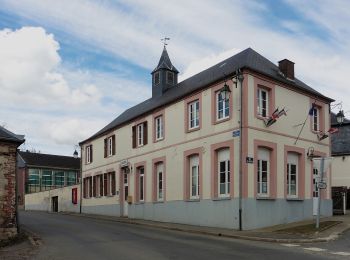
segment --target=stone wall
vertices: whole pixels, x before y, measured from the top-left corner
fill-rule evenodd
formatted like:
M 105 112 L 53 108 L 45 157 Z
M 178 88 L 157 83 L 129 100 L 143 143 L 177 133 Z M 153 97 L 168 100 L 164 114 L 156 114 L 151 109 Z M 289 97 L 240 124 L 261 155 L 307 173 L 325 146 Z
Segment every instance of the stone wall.
M 17 234 L 16 215 L 16 197 L 15 190 L 16 180 L 15 176 L 16 170 L 16 160 L 17 146 L 16 144 L 0 142 L 0 239 L 5 239 L 13 237 Z

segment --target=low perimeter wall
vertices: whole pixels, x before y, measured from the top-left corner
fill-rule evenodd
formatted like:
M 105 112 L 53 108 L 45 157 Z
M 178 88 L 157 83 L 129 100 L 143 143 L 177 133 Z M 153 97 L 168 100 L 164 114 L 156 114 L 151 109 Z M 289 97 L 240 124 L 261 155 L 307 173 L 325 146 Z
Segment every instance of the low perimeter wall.
M 76 185 L 54 189 L 46 191 L 35 193 L 25 195 L 25 210 L 33 210 L 53 212 L 54 210 L 54 201 L 57 201 L 58 206 L 57 208 L 58 212 L 74 212 L 79 213 L 80 207 L 80 184 Z M 76 204 L 73 203 L 72 197 L 73 189 L 77 190 Z M 53 198 L 57 196 L 57 199 Z

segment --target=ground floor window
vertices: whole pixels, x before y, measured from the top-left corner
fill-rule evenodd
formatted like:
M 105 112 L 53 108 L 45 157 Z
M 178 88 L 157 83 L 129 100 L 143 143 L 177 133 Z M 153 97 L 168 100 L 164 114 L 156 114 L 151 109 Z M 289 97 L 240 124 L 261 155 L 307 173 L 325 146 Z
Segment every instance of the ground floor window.
M 164 182 L 164 178 L 163 174 L 164 170 L 164 166 L 162 162 L 156 164 L 156 168 L 157 186 L 157 200 L 159 201 L 163 201 L 164 197 L 162 196 L 164 195 L 163 193 L 164 187 L 163 189 Z
M 217 164 L 218 170 L 218 191 L 219 197 L 224 197 L 229 196 L 230 192 L 230 150 L 227 148 L 218 151 L 218 156 L 217 154 L 218 162 L 218 166 Z
M 192 155 L 190 158 L 190 197 L 191 199 L 195 199 L 199 198 L 199 156 L 197 155 Z
M 268 196 L 269 194 L 269 189 L 270 169 L 270 150 L 269 150 L 265 148 L 259 148 L 258 150 L 257 171 L 257 194 L 260 196 Z
M 298 154 L 294 153 L 288 153 L 287 156 L 287 196 L 296 197 L 298 193 L 298 185 L 297 187 L 298 179 L 298 164 L 299 158 Z

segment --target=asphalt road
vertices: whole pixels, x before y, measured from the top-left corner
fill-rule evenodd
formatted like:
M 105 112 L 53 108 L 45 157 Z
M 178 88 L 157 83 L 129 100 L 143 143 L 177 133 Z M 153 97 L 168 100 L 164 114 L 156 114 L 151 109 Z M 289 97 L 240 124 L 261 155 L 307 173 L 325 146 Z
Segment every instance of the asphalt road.
M 38 212 L 20 212 L 20 220 L 23 225 L 41 237 L 42 243 L 37 255 L 32 258 L 49 260 L 64 259 L 81 259 L 85 260 L 96 259 L 135 259 L 139 260 L 146 259 L 154 260 L 159 259 L 221 259 L 281 259 L 285 260 L 292 259 L 349 259 L 343 256 L 332 255 L 322 251 L 305 250 L 304 248 L 270 243 L 238 240 L 225 238 L 191 234 L 141 226 L 97 219 L 75 216 Z

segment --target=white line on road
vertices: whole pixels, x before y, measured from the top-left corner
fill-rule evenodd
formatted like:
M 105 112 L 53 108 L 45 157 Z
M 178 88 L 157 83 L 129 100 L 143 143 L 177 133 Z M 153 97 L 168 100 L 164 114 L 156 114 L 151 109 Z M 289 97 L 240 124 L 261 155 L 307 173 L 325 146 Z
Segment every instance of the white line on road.
M 302 248 L 305 250 L 314 251 L 315 252 L 319 252 L 326 251 L 326 249 L 319 248 L 315 247 L 311 247 L 307 248 Z
M 331 254 L 343 256 L 350 256 L 350 253 L 348 252 L 330 252 Z
M 282 246 L 289 247 L 297 247 L 301 245 L 293 244 L 281 244 Z

